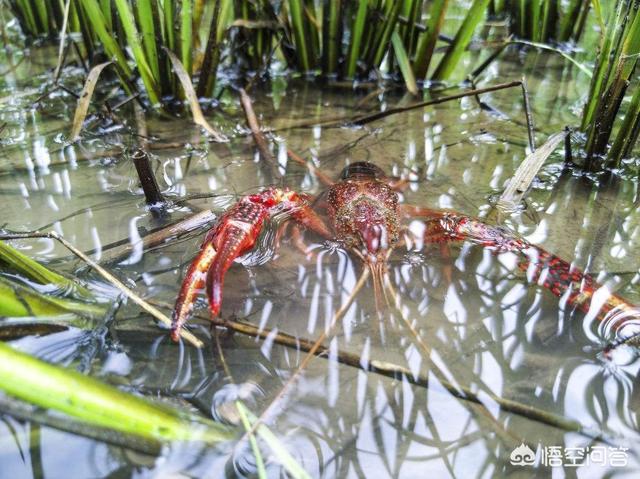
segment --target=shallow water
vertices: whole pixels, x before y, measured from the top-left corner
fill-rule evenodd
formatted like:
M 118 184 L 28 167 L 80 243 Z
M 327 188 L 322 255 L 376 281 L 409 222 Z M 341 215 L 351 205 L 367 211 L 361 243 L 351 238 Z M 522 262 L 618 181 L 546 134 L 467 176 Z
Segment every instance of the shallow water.
M 260 243 L 267 256 L 251 255 L 228 271 L 222 316 L 311 341 L 328 329 L 327 354 L 311 360 L 293 389 L 272 408 L 267 424 L 313 477 L 419 477 L 564 476 L 591 477 L 634 476 L 640 471 L 636 379 L 640 360 L 630 347 L 620 348 L 607 360 L 601 350 L 617 337 L 611 328 L 570 307 L 539 285 L 529 282 L 510 253 L 497 255 L 474 244 L 453 245 L 448 252 L 421 244 L 397 249 L 389 261 L 389 276 L 399 304 L 378 316 L 370 283 L 362 290 L 334 328 L 327 329 L 336 311 L 346 302 L 363 269 L 359 261 L 337 244 L 306 234 L 312 255 L 302 254 L 286 236 L 275 251 L 271 240 Z M 16 231 L 53 229 L 133 286 L 141 296 L 171 308 L 188 263 L 197 251 L 205 229 L 146 251 L 138 243 L 147 232 L 188 216 L 198 208 L 212 208 L 217 215 L 242 194 L 269 184 L 282 184 L 315 195 L 324 188 L 306 168 L 285 159 L 287 146 L 334 178 L 347 163 L 370 160 L 391 174 L 413 180 L 401 197 L 404 203 L 453 210 L 494 221 L 493 204 L 525 155 L 526 135 L 519 90 L 492 93 L 481 98 L 494 109 L 482 109 L 473 97 L 396 115 L 357 128 L 335 127 L 291 128 L 296 122 L 387 108 L 412 101 L 393 91 L 355 90 L 278 78 L 251 91 L 263 125 L 278 128 L 274 150 L 278 165 L 260 163 L 232 92 L 211 115 L 232 140 L 226 144 L 210 143 L 188 119 L 170 121 L 149 114 L 143 126 L 129 105 L 116 112 L 122 123 L 90 122 L 80 143 L 65 145 L 76 101 L 61 89 L 41 99 L 55 55 L 53 47 L 10 50 L 1 68 L 20 63 L 0 80 L 0 123 L 8 123 L 1 136 L 0 192 L 3 206 L 1 228 Z M 122 306 L 109 324 L 97 320 L 92 332 L 76 328 L 12 340 L 12 345 L 47 360 L 77 368 L 126 389 L 224 420 L 228 401 L 240 397 L 257 414 L 266 409 L 304 358 L 304 351 L 278 345 L 273 332 L 264 341 L 236 334 L 210 334 L 204 299 L 191 326 L 207 346 L 201 350 L 171 342 L 167 334 L 131 304 Z M 594 276 L 631 302 L 638 303 L 640 220 L 636 183 L 615 181 L 599 186 L 564 167 L 561 148 L 548 160 L 526 198 L 526 207 L 503 218 L 504 225 Z M 185 444 L 170 444 L 156 457 L 4 415 L 0 416 L 0 477 L 250 476 L 256 472 L 250 450 L 209 449 Z M 534 52 L 503 57 L 483 76 L 482 85 L 518 79 L 525 72 L 532 98 L 538 145 L 567 124 L 576 124 L 577 88 L 589 80 L 559 57 Z M 21 240 L 12 243 L 31 256 L 86 280 L 105 298 L 114 302 L 118 292 L 50 240 Z M 157 218 L 147 209 L 130 156 L 146 128 L 153 165 L 163 193 L 174 203 L 165 217 Z M 503 399 L 579 423 L 585 430 L 572 432 L 505 407 Z M 349 352 L 362 364 L 395 364 L 411 372 L 393 379 L 339 362 Z M 565 455 L 558 466 L 550 456 L 557 450 L 591 452 L 592 464 L 574 468 Z M 522 442 L 538 453 L 535 465 L 513 465 L 509 455 Z M 79 92 L 84 72 L 70 69 L 64 75 L 64 85 Z M 474 392 L 482 404 L 461 399 L 446 388 Z M 270 476 L 283 474 L 265 447 Z M 134 245 L 115 259 L 112 246 L 117 242 Z M 103 101 L 110 92 L 105 83 L 98 94 Z

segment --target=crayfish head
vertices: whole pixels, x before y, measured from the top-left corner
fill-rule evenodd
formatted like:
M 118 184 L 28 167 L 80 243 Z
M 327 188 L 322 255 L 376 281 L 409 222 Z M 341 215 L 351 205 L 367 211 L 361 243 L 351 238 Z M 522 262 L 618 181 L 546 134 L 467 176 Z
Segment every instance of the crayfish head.
M 399 238 L 397 220 L 392 211 L 382 208 L 368 198 L 364 198 L 355 202 L 348 213 L 350 218 L 345 218 L 341 228 L 345 233 L 345 240 L 362 255 L 365 262 L 369 264 L 384 264 L 389 250 L 395 246 Z

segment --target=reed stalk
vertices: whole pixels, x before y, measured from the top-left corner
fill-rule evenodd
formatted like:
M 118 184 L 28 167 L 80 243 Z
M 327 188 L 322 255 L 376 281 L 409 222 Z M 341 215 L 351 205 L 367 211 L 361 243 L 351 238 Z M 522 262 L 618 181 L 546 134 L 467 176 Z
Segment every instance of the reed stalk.
M 583 110 L 581 129 L 587 133 L 584 168 L 589 171 L 598 171 L 608 167 L 618 167 L 623 158 L 631 153 L 637 139 L 640 119 L 640 96 L 638 84 L 632 81 L 635 73 L 640 53 L 640 19 L 638 2 L 618 1 L 602 37 L 594 73 L 590 86 L 588 100 Z M 631 96 L 631 101 L 628 108 L 624 109 L 624 118 L 620 121 L 623 101 L 629 92 Z M 610 142 L 613 137 L 613 146 L 609 149 Z
M 466 48 L 471 40 L 474 30 L 484 18 L 488 6 L 489 0 L 474 0 L 462 24 L 452 42 L 433 75 L 433 79 L 437 81 L 442 81 L 448 79 L 454 71 L 462 56 L 465 52 Z
M 185 97 L 168 52 L 175 54 L 191 82 L 197 82 L 197 94 L 200 98 L 214 96 L 219 68 L 250 69 L 254 74 L 267 71 L 273 58 L 283 59 L 293 68 L 306 74 L 321 73 L 330 77 L 357 80 L 378 76 L 381 70 L 391 78 L 401 76 L 409 92 L 417 92 L 416 80 L 426 80 L 449 6 L 450 0 L 354 0 L 349 2 L 322 0 L 285 0 L 278 2 L 263 0 L 135 0 L 70 0 L 69 23 L 71 31 L 77 27 L 82 34 L 88 57 L 92 58 L 101 50 L 114 61 L 122 84 L 129 95 L 141 92 L 140 83 L 152 107 L 161 106 L 165 98 Z M 521 18 L 541 26 L 535 39 L 550 36 L 556 21 L 558 0 L 513 1 L 508 4 L 494 0 L 473 0 L 467 14 L 432 76 L 433 80 L 447 80 L 456 71 L 476 28 L 482 23 L 487 10 L 504 10 L 515 5 L 522 9 Z M 56 4 L 34 0 L 11 0 L 12 10 L 28 31 L 46 28 L 43 18 L 51 30 L 65 14 Z M 581 13 L 582 0 L 575 0 L 567 7 L 575 16 Z M 565 29 L 572 24 L 563 17 Z M 225 59 L 222 52 L 231 52 Z

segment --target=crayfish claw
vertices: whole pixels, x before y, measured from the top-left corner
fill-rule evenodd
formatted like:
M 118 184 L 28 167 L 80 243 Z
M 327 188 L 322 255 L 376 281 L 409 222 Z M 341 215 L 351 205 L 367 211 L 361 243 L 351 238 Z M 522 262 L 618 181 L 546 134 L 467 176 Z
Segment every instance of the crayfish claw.
M 178 341 L 181 328 L 188 318 L 192 311 L 194 302 L 199 290 L 204 286 L 206 276 L 211 264 L 217 255 L 217 252 L 212 241 L 205 241 L 200 252 L 196 258 L 191 264 L 183 281 L 180 292 L 177 298 L 172 317 L 171 333 L 171 337 L 174 341 Z
M 212 317 L 217 317 L 221 310 L 224 276 L 235 260 L 253 248 L 267 218 L 272 214 L 283 212 L 291 214 L 302 224 L 321 234 L 329 234 L 327 229 L 318 217 L 309 209 L 306 198 L 289 189 L 272 187 L 256 194 L 243 197 L 220 218 L 216 225 L 207 235 L 199 255 L 190 266 L 175 305 L 172 322 L 172 339 L 178 340 L 179 332 L 191 313 L 197 293 L 205 285 Z

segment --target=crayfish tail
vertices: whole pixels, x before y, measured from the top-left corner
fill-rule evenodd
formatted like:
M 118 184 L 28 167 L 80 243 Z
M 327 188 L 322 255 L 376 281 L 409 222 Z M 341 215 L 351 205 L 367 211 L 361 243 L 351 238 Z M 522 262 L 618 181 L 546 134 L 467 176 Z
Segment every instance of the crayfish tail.
M 218 254 L 212 241 L 206 241 L 200 252 L 191 264 L 187 272 L 176 301 L 172 317 L 171 333 L 171 337 L 174 341 L 178 341 L 181 327 L 185 324 L 193 309 L 193 305 L 196 297 L 200 289 L 204 287 L 208 269 Z

